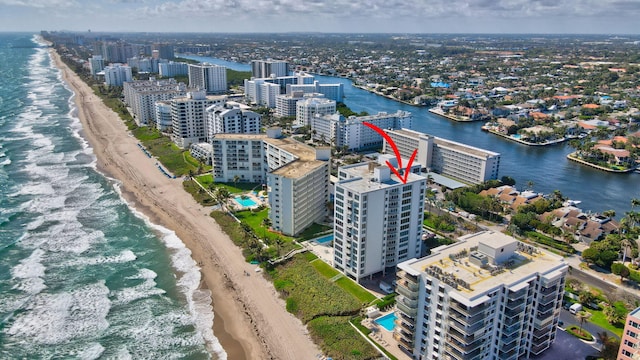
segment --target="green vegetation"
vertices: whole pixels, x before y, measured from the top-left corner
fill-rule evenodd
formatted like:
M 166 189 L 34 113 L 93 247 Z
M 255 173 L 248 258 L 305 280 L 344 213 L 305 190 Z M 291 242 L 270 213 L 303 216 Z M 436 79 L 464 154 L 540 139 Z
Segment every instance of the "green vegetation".
M 426 227 L 439 231 L 447 232 L 451 232 L 455 231 L 455 221 L 453 217 L 447 213 L 441 216 L 440 216 L 426 212 L 425 211 L 423 223 Z
M 211 206 L 215 205 L 215 200 L 204 190 L 199 186 L 192 180 L 183 181 L 183 187 L 185 191 L 192 195 L 193 198 L 200 204 L 204 206 Z
M 367 290 L 349 278 L 347 277 L 341 277 L 334 282 L 340 287 L 354 296 L 364 304 L 368 304 L 376 300 L 376 297 Z
M 339 101 L 336 105 L 336 109 L 340 114 L 346 118 L 350 116 L 365 116 L 370 115 L 365 111 L 363 111 L 359 113 L 357 113 L 353 111 L 345 104 Z
M 606 329 L 619 336 L 622 336 L 623 331 L 624 327 L 624 323 L 619 321 L 613 324 L 608 321 L 607 317 L 602 310 L 587 309 L 592 315 L 589 320 L 593 323 L 605 329 Z M 625 317 L 627 312 L 626 308 L 624 309 Z
M 594 339 L 592 335 L 587 331 L 583 329 L 581 329 L 577 326 L 573 325 L 568 327 L 567 327 L 566 331 L 567 331 L 574 336 L 587 341 L 591 341 Z
M 239 86 L 243 86 L 244 84 L 244 80 L 246 79 L 250 79 L 251 77 L 251 72 L 249 71 L 238 71 L 227 68 L 226 71 L 227 79 L 227 83 L 229 87 Z
M 319 235 L 327 233 L 331 230 L 334 229 L 330 226 L 314 223 L 298 235 L 299 240 L 307 240 L 312 239 L 319 236 Z
M 376 301 L 375 304 L 378 308 L 382 310 L 386 310 L 387 309 L 395 304 L 395 298 L 397 294 L 395 293 L 391 293 Z
M 573 247 L 569 245 L 564 242 L 559 241 L 552 238 L 543 234 L 533 231 L 528 231 L 524 233 L 524 235 L 537 243 L 551 247 L 555 249 L 560 250 L 566 253 L 572 254 L 576 252 L 576 251 Z
M 318 259 L 315 261 L 310 261 L 310 264 L 321 274 L 326 278 L 330 279 L 337 275 L 342 274 L 340 272 L 323 261 L 322 261 Z
M 380 355 L 369 343 L 365 341 L 349 323 L 349 317 L 338 317 L 322 316 L 311 321 L 307 324 L 312 338 L 315 342 L 319 344 L 323 352 L 335 359 L 351 359 L 355 360 L 362 359 L 374 359 Z

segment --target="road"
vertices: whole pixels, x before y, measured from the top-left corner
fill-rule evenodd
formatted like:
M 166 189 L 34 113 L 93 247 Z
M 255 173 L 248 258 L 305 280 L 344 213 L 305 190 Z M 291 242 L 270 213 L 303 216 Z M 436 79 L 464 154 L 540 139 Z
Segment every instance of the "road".
M 568 278 L 574 278 L 587 285 L 601 289 L 605 293 L 615 293 L 620 287 L 612 284 L 599 278 L 594 275 L 587 273 L 574 267 L 569 272 Z

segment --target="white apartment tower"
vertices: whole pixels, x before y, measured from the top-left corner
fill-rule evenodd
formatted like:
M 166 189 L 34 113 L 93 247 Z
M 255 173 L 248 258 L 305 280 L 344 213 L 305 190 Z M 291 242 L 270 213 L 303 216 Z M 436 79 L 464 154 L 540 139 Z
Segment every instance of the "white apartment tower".
M 169 61 L 171 62 L 165 63 L 158 63 L 159 72 L 160 77 L 173 77 L 177 76 L 188 75 L 188 63 Z
M 296 116 L 296 103 L 304 98 L 304 92 L 294 92 L 290 94 L 282 94 L 276 96 L 276 107 L 275 116 L 281 117 Z
M 296 104 L 296 124 L 301 126 L 310 125 L 312 118 L 316 116 L 316 114 L 320 116 L 324 115 L 328 115 L 336 113 L 336 101 L 320 97 L 311 97 L 298 101 Z
M 501 154 L 478 148 L 407 129 L 394 130 L 390 129 L 384 129 L 396 145 L 402 157 L 409 158 L 414 150 L 419 149 L 415 160 L 428 170 L 468 183 L 477 184 L 489 180 L 498 178 Z M 382 153 L 393 154 L 393 150 L 385 140 Z
M 286 235 L 295 236 L 314 223 L 323 221 L 328 214 L 327 205 L 329 197 L 330 156 L 331 152 L 329 147 L 312 147 L 288 138 L 282 139 L 269 137 L 264 140 L 264 152 L 268 169 L 267 178 L 267 184 L 269 188 L 269 217 L 275 230 L 280 231 Z
M 194 143 L 198 143 L 207 141 L 206 115 L 206 109 L 214 105 L 223 104 L 227 99 L 227 95 L 211 96 L 207 96 L 204 91 L 189 91 L 185 97 L 175 98 L 171 100 L 172 129 L 173 137 L 173 141 L 181 148 L 185 149 Z
M 234 133 L 257 134 L 260 132 L 261 120 L 261 115 L 252 111 L 240 109 L 240 106 L 228 103 L 223 103 L 225 104 L 212 106 L 206 109 L 208 138 L 213 138 L 215 134 L 224 133 Z
M 123 86 L 124 82 L 128 82 L 132 81 L 132 70 L 129 66 L 118 63 L 107 66 L 103 69 L 105 78 L 105 84 L 108 86 Z
M 397 264 L 420 255 L 426 178 L 414 173 L 408 174 L 406 184 L 393 173 L 387 165 L 383 165 L 389 157 L 381 157 L 378 162 L 362 163 L 338 168 L 338 181 L 335 185 L 334 236 L 334 267 L 359 283 L 363 278 L 379 273 L 394 270 Z M 391 159 L 391 163 L 397 166 L 395 159 Z
M 212 165 L 213 166 L 212 173 L 215 182 L 232 182 L 237 177 L 241 182 L 262 183 L 266 183 L 266 167 L 264 163 L 264 151 L 263 140 L 268 135 L 262 134 L 245 134 L 217 133 L 211 140 L 213 150 Z
M 227 91 L 227 84 L 226 67 L 207 63 L 200 64 L 189 64 L 188 67 L 189 87 L 202 89 L 206 91 L 207 94 L 219 94 Z
M 412 259 L 399 264 L 396 275 L 396 312 L 398 320 L 393 333 L 400 346 L 416 359 L 494 359 L 507 360 L 526 359 L 540 354 L 554 342 L 564 290 L 565 277 L 568 267 L 563 258 L 518 241 L 511 237 L 498 232 L 486 231 L 461 237 L 459 242 L 433 249 L 432 254 L 421 259 Z
M 98 72 L 103 71 L 104 67 L 105 67 L 104 62 L 104 60 L 101 55 L 93 55 L 89 60 L 90 71 L 91 75 L 95 77 L 98 73 Z
M 252 60 L 251 63 L 252 73 L 252 77 L 257 78 L 265 78 L 274 76 L 277 77 L 283 77 L 289 75 L 289 65 L 286 61 L 272 60 Z
M 171 100 L 166 100 L 162 101 L 155 101 L 155 114 L 156 128 L 163 132 L 170 132 L 172 125 L 171 104 Z
M 178 97 L 182 97 L 186 95 L 186 85 L 183 83 L 177 83 L 175 79 L 165 79 L 157 80 L 153 78 L 147 80 L 137 80 L 124 83 L 123 90 L 125 103 L 131 108 L 135 122 L 139 126 L 145 126 L 157 123 L 155 101 L 169 100 Z
M 346 146 L 348 150 L 358 150 L 381 147 L 383 144 L 383 140 L 382 136 L 372 129 L 362 124 L 366 122 L 370 123 L 382 129 L 399 129 L 405 127 L 410 128 L 412 125 L 412 118 L 411 113 L 403 111 L 398 111 L 395 113 L 389 114 L 385 112 L 381 112 L 375 115 L 363 116 L 351 116 L 347 119 L 338 114 L 319 116 L 314 116 L 310 121 L 311 128 L 314 132 L 314 139 L 318 139 L 328 141 L 332 140 L 336 147 L 342 147 Z

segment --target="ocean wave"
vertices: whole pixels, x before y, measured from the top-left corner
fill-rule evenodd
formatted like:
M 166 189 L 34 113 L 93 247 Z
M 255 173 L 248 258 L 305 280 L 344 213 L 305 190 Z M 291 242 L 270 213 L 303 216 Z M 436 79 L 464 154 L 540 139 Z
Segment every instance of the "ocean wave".
M 109 324 L 106 318 L 112 305 L 108 298 L 109 290 L 102 281 L 97 283 L 86 285 L 72 291 L 49 294 L 41 293 L 33 297 L 26 307 L 25 311 L 15 316 L 11 325 L 5 332 L 9 335 L 21 339 L 25 345 L 36 347 L 40 344 L 63 344 L 71 340 L 98 334 L 108 328 Z
M 45 274 L 45 267 L 42 263 L 42 259 L 45 252 L 40 249 L 35 249 L 29 257 L 21 260 L 18 265 L 17 265 L 10 270 L 13 278 L 20 281 L 12 288 L 31 294 L 35 294 L 39 293 L 47 287 L 43 278 Z
M 177 280 L 178 285 L 186 298 L 191 318 L 196 328 L 205 341 L 208 349 L 214 353 L 220 360 L 226 360 L 227 356 L 218 339 L 214 334 L 212 328 L 214 317 L 213 310 L 211 304 L 212 300 L 210 291 L 199 290 L 201 277 L 200 270 L 196 263 L 191 256 L 191 252 L 174 232 L 166 228 L 151 222 L 147 216 L 136 209 L 135 206 L 128 204 L 134 214 L 145 221 L 148 227 L 153 229 L 162 235 L 161 238 L 167 248 L 170 250 L 172 265 L 180 274 Z M 115 182 L 114 187 L 124 202 L 127 202 L 122 195 L 119 183 Z

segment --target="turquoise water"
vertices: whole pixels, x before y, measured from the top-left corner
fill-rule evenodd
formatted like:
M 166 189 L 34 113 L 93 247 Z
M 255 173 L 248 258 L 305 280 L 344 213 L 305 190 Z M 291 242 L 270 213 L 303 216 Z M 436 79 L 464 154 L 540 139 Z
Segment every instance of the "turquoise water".
M 519 134 L 512 134 L 514 135 L 510 135 L 515 139 L 520 139 L 521 137 L 521 135 Z
M 239 196 L 237 197 L 235 197 L 234 200 L 239 204 L 244 207 L 249 207 L 256 206 L 257 204 L 255 201 L 250 198 L 243 198 Z
M 102 175 L 96 170 L 94 152 L 79 135 L 81 129 L 69 91 L 61 80 L 60 73 L 53 65 L 46 48 L 27 48 L 35 40 L 32 34 L 0 34 L 0 359 L 206 359 L 227 357 L 211 330 L 213 318 L 210 293 L 198 290 L 200 273 L 188 250 L 174 233 L 147 221 L 121 198 L 117 182 Z
M 396 313 L 390 313 L 386 315 L 378 318 L 374 320 L 375 322 L 383 327 L 387 330 L 389 331 L 393 331 L 395 326 L 395 321 L 397 318 L 395 314 Z
M 316 242 L 322 244 L 327 243 L 333 241 L 334 237 L 333 233 L 319 238 L 315 239 Z

